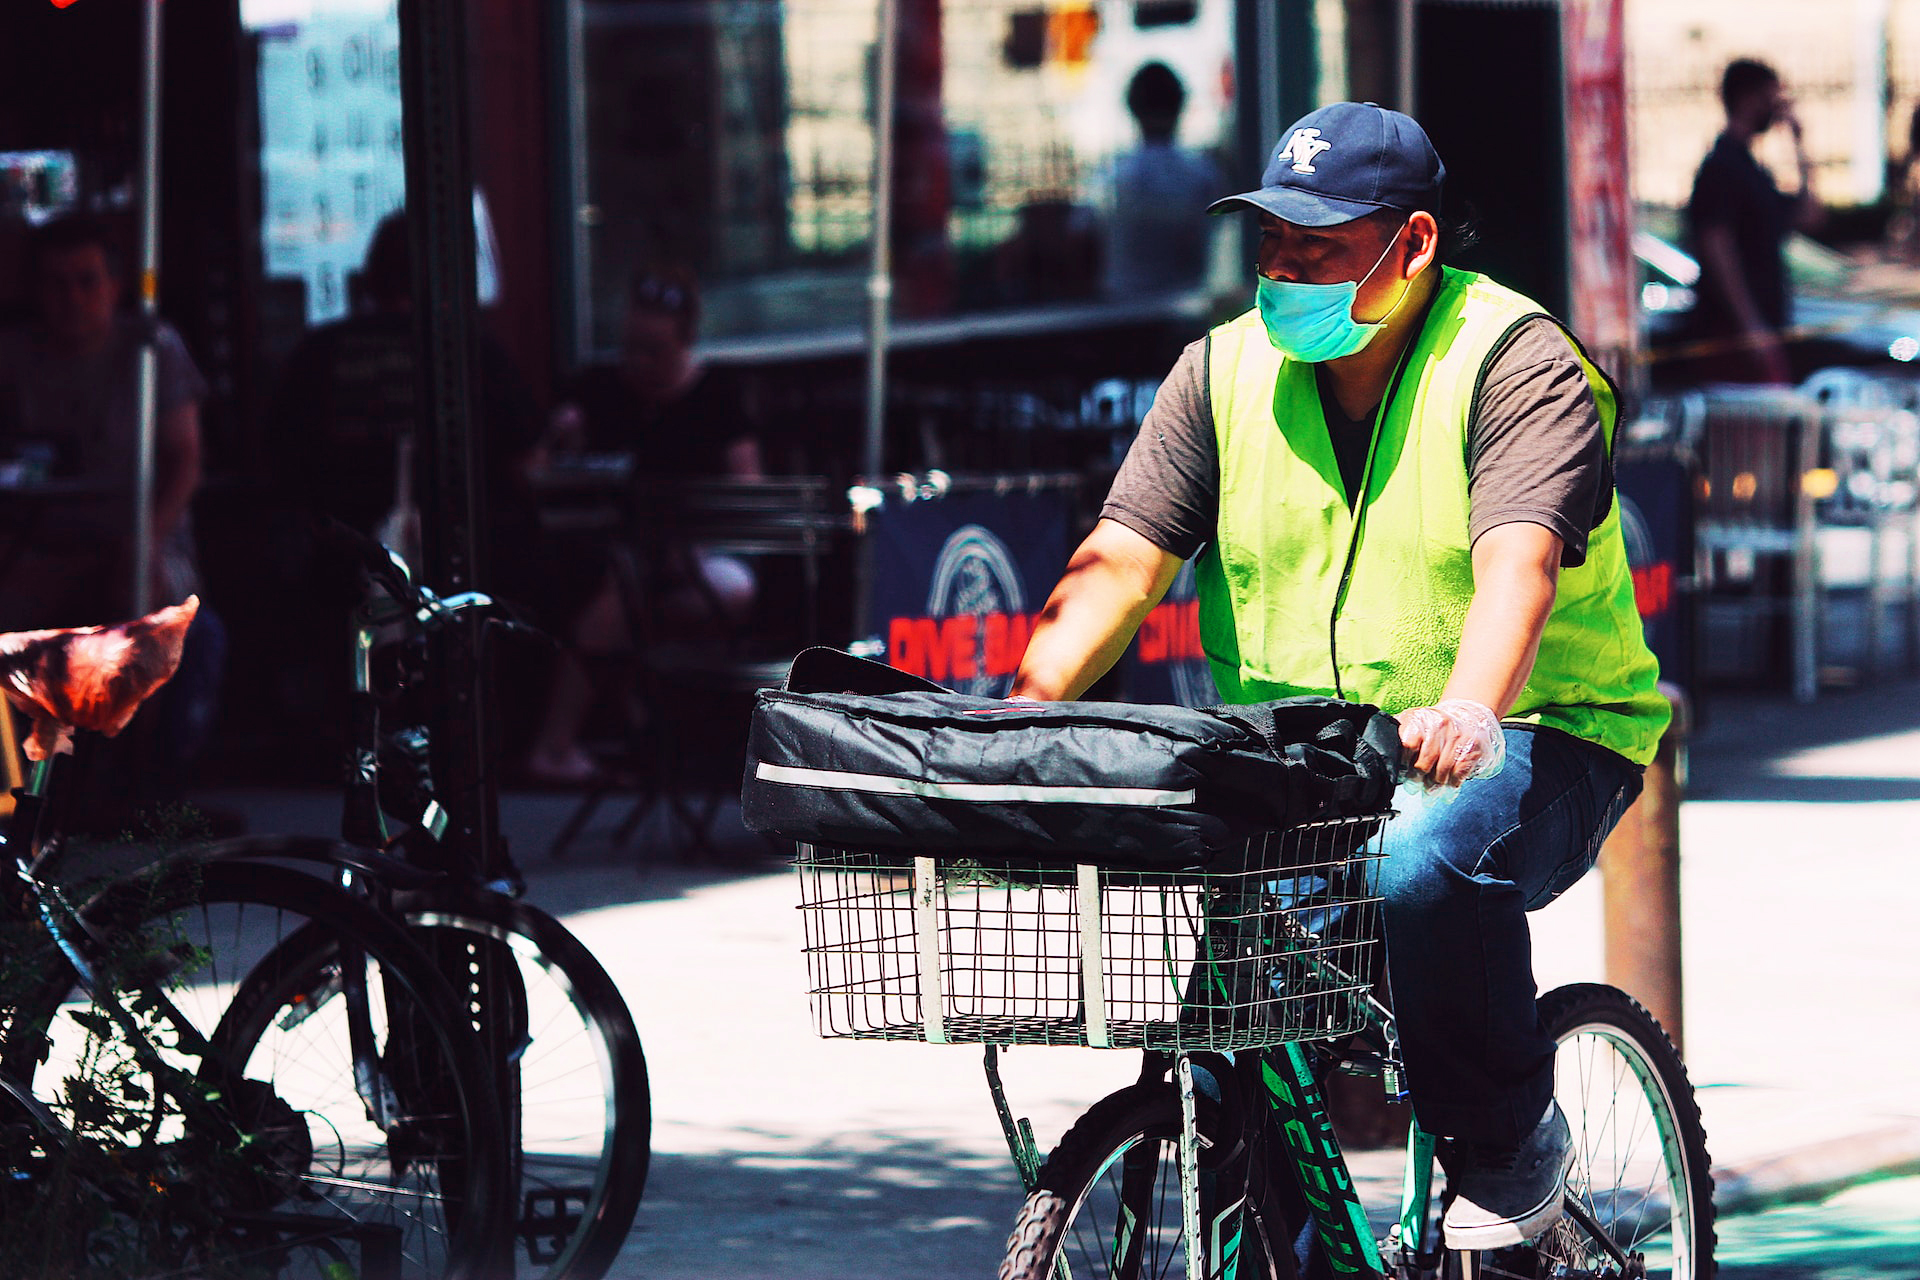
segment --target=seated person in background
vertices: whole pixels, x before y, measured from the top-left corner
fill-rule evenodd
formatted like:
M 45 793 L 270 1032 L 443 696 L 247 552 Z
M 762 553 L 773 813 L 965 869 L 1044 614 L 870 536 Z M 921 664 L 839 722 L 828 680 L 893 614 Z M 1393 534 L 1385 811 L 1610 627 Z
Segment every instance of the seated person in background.
M 52 221 L 35 233 L 28 252 L 36 318 L 0 333 L 0 457 L 36 456 L 45 462 L 48 478 L 75 482 L 75 492 L 48 499 L 16 533 L 25 540 L 0 581 L 0 629 L 89 625 L 127 618 L 133 612 L 134 490 L 138 451 L 138 364 L 144 318 L 120 311 L 124 282 L 114 247 L 102 224 L 82 214 Z M 174 329 L 157 320 L 157 409 L 148 607 L 178 603 L 196 587 L 188 512 L 201 475 L 200 405 L 208 388 Z
M 25 248 L 34 318 L 0 333 L 0 457 L 29 457 L 65 490 L 11 505 L 0 541 L 0 631 L 111 624 L 136 613 L 134 499 L 139 447 L 139 362 L 146 317 L 121 310 L 124 277 L 113 239 L 101 222 L 78 213 L 54 220 L 34 232 Z M 214 730 L 225 666 L 226 631 L 216 611 L 208 605 L 193 616 L 178 674 L 156 700 L 149 718 L 154 733 L 96 777 L 88 818 L 110 832 L 132 816 L 128 807 L 178 793 Z M 209 389 L 174 328 L 156 318 L 155 452 L 148 563 L 144 567 L 148 612 L 180 603 L 200 588 L 189 511 L 201 478 L 200 406 Z
M 310 332 L 289 355 L 272 396 L 267 423 L 280 483 L 299 508 L 338 520 L 395 547 L 420 575 L 420 497 L 429 460 L 419 449 L 411 254 L 405 215 L 396 211 L 376 227 L 357 283 L 354 314 Z M 608 576 L 604 547 L 556 543 L 540 530 L 528 474 L 544 453 L 539 410 L 505 352 L 483 329 L 479 335 L 476 416 L 481 432 L 484 536 L 481 587 L 516 606 L 557 637 L 570 634 L 586 604 L 604 589 Z M 288 643 L 304 646 L 300 661 L 334 674 L 343 638 L 335 629 L 360 593 L 344 566 L 321 561 L 301 566 L 303 586 L 318 591 L 327 624 L 289 627 Z M 324 700 L 340 691 L 330 686 L 309 691 L 305 708 L 326 732 L 344 725 L 339 709 Z M 544 712 L 519 707 L 526 720 Z
M 639 271 L 630 288 L 620 364 L 585 367 L 559 398 L 549 438 L 556 448 L 627 452 L 634 456 L 636 481 L 642 486 L 680 479 L 759 479 L 764 475 L 759 442 L 749 406 L 736 384 L 706 368 L 693 352 L 701 308 L 696 279 L 685 267 L 665 265 Z M 571 638 L 574 648 L 560 659 L 551 698 L 527 759 L 527 774 L 536 781 L 589 783 L 598 767 L 579 745 L 579 735 L 596 700 L 581 656 L 616 653 L 633 645 L 616 585 L 610 579 L 582 613 Z M 744 617 L 753 604 L 757 582 L 745 562 L 691 545 L 640 548 L 649 570 L 640 607 L 664 630 L 692 635 Z

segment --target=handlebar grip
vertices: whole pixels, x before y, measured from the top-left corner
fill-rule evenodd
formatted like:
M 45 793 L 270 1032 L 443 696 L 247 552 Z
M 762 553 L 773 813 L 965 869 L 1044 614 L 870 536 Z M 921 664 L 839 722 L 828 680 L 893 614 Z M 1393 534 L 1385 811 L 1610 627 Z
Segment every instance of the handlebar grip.
M 1407 779 L 1414 757 L 1401 743 L 1399 722 L 1394 716 L 1381 712 L 1371 716 L 1361 736 L 1377 753 L 1391 764 L 1396 784 Z
M 556 648 L 560 647 L 559 639 L 547 631 L 531 624 L 497 614 L 487 616 L 488 625 L 498 629 L 504 634 L 524 637 L 536 640 L 550 647 Z

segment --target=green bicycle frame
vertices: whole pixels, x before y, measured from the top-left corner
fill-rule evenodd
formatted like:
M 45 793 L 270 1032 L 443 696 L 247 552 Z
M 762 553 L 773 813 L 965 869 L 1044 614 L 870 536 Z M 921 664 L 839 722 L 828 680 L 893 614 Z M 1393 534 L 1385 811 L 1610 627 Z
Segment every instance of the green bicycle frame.
M 1302 1047 L 1289 1044 L 1258 1054 L 1259 1091 L 1270 1107 L 1269 1122 L 1282 1138 L 1296 1181 L 1311 1213 L 1318 1238 L 1330 1268 L 1338 1275 L 1377 1276 L 1384 1272 L 1380 1254 L 1339 1145 L 1324 1094 L 1316 1083 Z
M 1410 1127 L 1399 1215 L 1389 1234 L 1392 1262 L 1384 1260 L 1334 1130 L 1327 1102 L 1302 1045 L 1289 1044 L 1243 1054 L 1240 1060 L 1259 1082 L 1255 1092 L 1266 1108 L 1255 1123 L 1269 1126 L 1281 1139 L 1284 1158 L 1311 1213 L 1316 1236 L 1331 1270 L 1342 1277 L 1415 1276 L 1426 1249 L 1431 1203 L 1435 1139 L 1415 1125 Z M 1005 1098 L 997 1064 L 997 1047 L 988 1045 L 985 1064 L 989 1088 L 1022 1184 L 1030 1191 L 1037 1183 L 1041 1157 L 1026 1119 L 1015 1120 Z M 1218 1213 L 1202 1205 L 1199 1215 L 1208 1223 L 1213 1262 L 1209 1270 L 1221 1280 L 1235 1280 L 1240 1257 L 1242 1198 Z M 1390 1028 L 1390 1014 L 1369 1008 L 1367 1019 L 1382 1031 Z

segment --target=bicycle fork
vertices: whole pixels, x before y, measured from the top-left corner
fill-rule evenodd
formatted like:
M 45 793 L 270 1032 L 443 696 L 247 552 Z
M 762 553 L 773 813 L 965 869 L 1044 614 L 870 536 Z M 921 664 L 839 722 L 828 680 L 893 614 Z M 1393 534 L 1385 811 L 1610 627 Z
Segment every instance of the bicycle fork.
M 1215 1145 L 1200 1129 L 1192 1055 L 1181 1053 L 1173 1057 L 1172 1070 L 1181 1113 L 1178 1147 L 1183 1237 L 1188 1276 L 1213 1276 L 1220 1280 L 1233 1280 L 1237 1270 L 1243 1236 L 1243 1218 L 1251 1159 L 1245 1147 L 1202 1179 L 1202 1153 Z M 1042 1159 L 1029 1120 L 1012 1116 L 998 1068 L 998 1045 L 985 1047 L 984 1066 L 990 1092 L 1014 1164 L 1025 1190 L 1031 1193 L 1038 1185 Z M 1123 1254 L 1137 1266 L 1136 1241 L 1131 1230 L 1124 1228 L 1115 1243 L 1115 1274 L 1132 1274 L 1132 1266 L 1121 1263 Z M 1136 1188 L 1142 1197 L 1152 1193 L 1150 1170 L 1147 1184 Z M 1122 1201 L 1131 1205 L 1134 1197 L 1123 1190 Z M 1215 1260 L 1216 1271 L 1207 1271 L 1209 1257 Z M 1233 1088 L 1230 1080 L 1219 1080 L 1221 1088 Z M 1060 1280 L 1069 1280 L 1061 1263 Z

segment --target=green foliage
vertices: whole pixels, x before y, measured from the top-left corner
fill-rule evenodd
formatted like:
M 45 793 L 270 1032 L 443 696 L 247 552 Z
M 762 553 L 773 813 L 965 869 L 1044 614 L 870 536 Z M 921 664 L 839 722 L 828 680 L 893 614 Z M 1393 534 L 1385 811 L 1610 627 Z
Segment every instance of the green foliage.
M 0 1178 L 0 1275 L 12 1280 L 115 1280 L 169 1272 L 225 1280 L 256 1276 L 223 1241 L 221 1207 L 260 1200 L 267 1179 L 204 1065 L 186 1049 L 187 1035 L 167 1017 L 168 996 L 207 962 L 207 954 L 184 937 L 169 908 L 197 900 L 201 873 L 191 859 L 176 859 L 90 895 L 89 915 L 103 942 L 93 960 L 100 998 L 89 1004 L 61 1004 L 81 996 L 73 974 L 42 921 L 7 911 L 0 923 L 0 1013 L 5 1016 L 4 1065 L 10 1079 L 33 1078 L 37 1107 L 21 1087 L 0 1085 L 0 1168 L 18 1176 Z M 169 845 L 177 839 L 186 819 L 175 813 L 154 843 Z M 53 913 L 60 919 L 65 898 L 49 888 Z M 49 1052 L 56 1036 L 63 1054 Z

